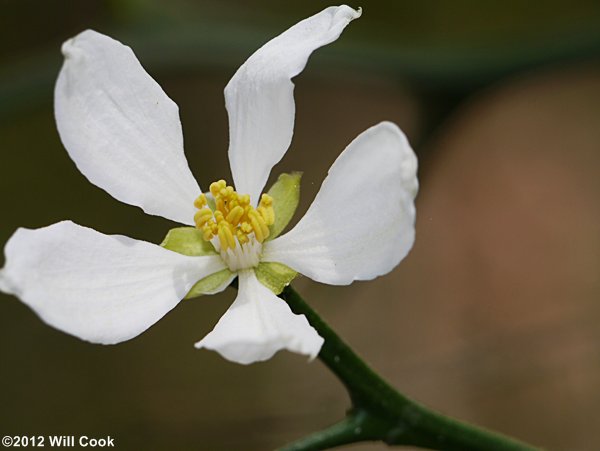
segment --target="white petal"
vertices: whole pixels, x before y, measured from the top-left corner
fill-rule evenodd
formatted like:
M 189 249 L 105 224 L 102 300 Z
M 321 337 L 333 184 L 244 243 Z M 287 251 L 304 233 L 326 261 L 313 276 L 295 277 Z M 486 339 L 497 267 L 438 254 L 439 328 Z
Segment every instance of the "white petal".
M 145 71 L 130 48 L 109 37 L 88 29 L 62 45 L 65 60 L 55 87 L 55 116 L 61 140 L 80 171 L 92 182 L 122 202 L 141 207 L 146 213 L 161 216 L 180 223 L 193 224 L 193 201 L 201 192 L 189 168 L 183 152 L 183 138 L 177 106 Z
M 356 280 L 368 280 L 387 273 L 403 259 L 413 245 L 415 214 L 414 200 L 418 187 L 416 175 L 417 160 L 405 136 L 395 124 L 383 122 L 367 130 L 357 137 L 334 162 L 316 198 L 305 215 L 291 231 L 264 245 L 262 260 L 280 262 L 317 281 L 330 284 L 344 285 Z
M 29 306 L 48 324 L 82 339 L 96 343 L 111 344 L 127 340 L 140 334 L 166 314 L 181 300 L 196 281 L 225 267 L 219 256 L 188 257 L 149 243 L 117 235 L 104 235 L 94 230 L 65 221 L 40 229 L 18 229 L 5 246 L 6 266 L 0 271 L 1 289 L 18 297 Z
M 230 133 L 229 158 L 235 186 L 238 192 L 250 194 L 252 201 L 255 205 L 268 178 L 271 168 L 283 157 L 289 146 L 292 138 L 295 112 L 293 93 L 294 85 L 290 80 L 303 70 L 311 53 L 318 48 L 336 40 L 350 21 L 360 16 L 360 13 L 345 5 L 338 7 L 330 7 L 315 15 L 300 22 L 266 44 L 254 53 L 238 70 L 225 89 L 226 105 L 229 117 Z
M 246 364 L 269 359 L 279 350 L 285 349 L 298 353 L 308 355 L 311 359 L 317 356 L 324 341 L 309 323 L 304 315 L 297 315 L 292 312 L 286 302 L 275 295 L 258 281 L 252 270 L 246 270 L 239 273 L 239 290 L 237 298 L 210 333 L 196 344 L 196 348 L 204 348 L 216 351 L 230 361 Z
M 0 270 L 0 292 L 8 293 L 12 293 L 12 291 L 9 285 L 9 283 L 4 274 L 4 271 Z

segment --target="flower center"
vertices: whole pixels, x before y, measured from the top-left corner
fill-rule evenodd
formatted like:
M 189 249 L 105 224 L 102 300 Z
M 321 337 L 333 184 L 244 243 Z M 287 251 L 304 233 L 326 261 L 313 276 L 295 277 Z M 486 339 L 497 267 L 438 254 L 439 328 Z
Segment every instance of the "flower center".
M 274 200 L 267 194 L 262 194 L 259 205 L 256 209 L 250 205 L 250 198 L 248 194 L 241 195 L 236 192 L 232 186 L 228 186 L 224 180 L 220 180 L 210 185 L 210 194 L 214 201 L 214 205 L 209 206 L 209 200 L 203 193 L 195 200 L 194 205 L 199 210 L 194 216 L 196 227 L 202 231 L 204 240 L 211 242 L 232 271 L 253 267 L 258 265 L 263 242 L 270 234 L 269 226 L 274 223 L 275 213 L 272 205 Z

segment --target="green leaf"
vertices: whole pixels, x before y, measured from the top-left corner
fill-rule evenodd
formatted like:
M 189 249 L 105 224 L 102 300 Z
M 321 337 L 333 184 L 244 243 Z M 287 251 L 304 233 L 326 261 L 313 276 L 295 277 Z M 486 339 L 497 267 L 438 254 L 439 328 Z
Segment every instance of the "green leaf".
M 193 227 L 178 227 L 170 230 L 163 241 L 160 245 L 165 248 L 184 255 L 191 256 L 213 255 L 217 254 L 212 244 L 204 240 L 201 231 Z
M 261 262 L 255 269 L 255 274 L 259 281 L 277 295 L 281 293 L 286 286 L 297 276 L 297 272 L 283 264 L 274 262 Z
M 298 206 L 300 195 L 300 184 L 302 172 L 294 172 L 290 174 L 284 173 L 279 176 L 277 181 L 272 185 L 268 192 L 273 199 L 273 206 L 275 213 L 275 222 L 270 228 L 270 234 L 267 240 L 271 240 L 279 235 L 291 220 Z
M 211 294 L 221 291 L 224 284 L 229 284 L 234 276 L 234 274 L 229 269 L 225 269 L 208 276 L 200 280 L 194 285 L 185 297 L 185 299 L 189 299 L 204 295 Z

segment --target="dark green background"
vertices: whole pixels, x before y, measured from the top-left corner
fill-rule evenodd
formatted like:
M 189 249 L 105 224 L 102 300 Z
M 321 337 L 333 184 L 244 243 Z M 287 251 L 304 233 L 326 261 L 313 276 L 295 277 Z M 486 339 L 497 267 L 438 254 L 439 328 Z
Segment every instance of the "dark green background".
M 600 408 L 600 309 L 598 305 L 600 249 L 598 161 L 600 146 L 600 3 L 592 1 L 502 2 L 362 1 L 363 17 L 351 24 L 338 42 L 315 53 L 304 74 L 296 79 L 297 123 L 292 149 L 274 172 L 304 170 L 302 210 L 306 209 L 334 158 L 358 133 L 382 119 L 393 120 L 405 130 L 421 159 L 416 247 L 407 260 L 388 276 L 347 287 L 326 287 L 301 277 L 295 286 L 348 341 L 403 392 L 441 410 L 552 449 L 597 450 L 600 446 L 595 419 Z M 308 365 L 302 357 L 283 352 L 268 362 L 247 367 L 232 364 L 207 351 L 195 351 L 192 345 L 212 328 L 235 294 L 229 293 L 185 302 L 143 335 L 125 344 L 107 347 L 87 344 L 49 328 L 14 297 L 0 296 L 0 434 L 113 436 L 119 449 L 268 450 L 339 419 L 348 405 L 343 390 L 317 360 Z M 118 202 L 85 180 L 63 150 L 55 128 L 51 103 L 53 84 L 61 64 L 60 43 L 86 28 L 94 28 L 131 45 L 145 67 L 180 106 L 188 161 L 201 186 L 229 175 L 226 156 L 227 122 L 222 90 L 235 70 L 257 47 L 296 22 L 328 5 L 317 1 L 4 1 L 0 21 L 0 242 L 5 242 L 18 226 L 38 228 L 67 218 L 99 230 L 159 243 L 172 224 Z M 384 449 L 368 443 L 352 449 Z

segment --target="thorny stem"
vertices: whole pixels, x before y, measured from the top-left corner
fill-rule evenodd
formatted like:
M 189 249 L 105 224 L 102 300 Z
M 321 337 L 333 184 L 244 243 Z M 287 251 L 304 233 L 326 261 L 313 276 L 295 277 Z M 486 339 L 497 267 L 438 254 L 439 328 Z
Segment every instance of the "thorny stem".
M 295 451 L 320 450 L 360 441 L 382 441 L 389 445 L 407 445 L 444 451 L 534 451 L 536 448 L 513 439 L 454 419 L 437 413 L 413 401 L 399 393 L 368 366 L 306 303 L 292 287 L 288 285 L 281 295 L 295 313 L 305 315 L 310 323 L 325 340 L 319 356 L 322 362 L 336 375 L 348 390 L 353 406 L 345 419 L 327 429 L 308 436 L 280 449 L 280 451 Z

